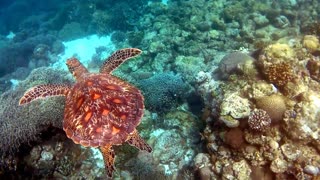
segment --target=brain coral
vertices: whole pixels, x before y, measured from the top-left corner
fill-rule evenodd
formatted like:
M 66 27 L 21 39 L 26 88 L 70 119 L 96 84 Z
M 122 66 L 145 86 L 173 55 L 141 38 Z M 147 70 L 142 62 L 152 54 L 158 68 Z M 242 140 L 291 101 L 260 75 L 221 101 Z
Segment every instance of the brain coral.
M 0 145 L 0 157 L 10 153 L 14 153 L 18 149 L 20 145 L 36 139 L 36 137 L 41 131 L 46 130 L 50 126 L 60 127 L 62 124 L 64 99 L 60 97 L 56 98 L 50 98 L 44 101 L 36 101 L 25 107 L 18 106 L 19 99 L 27 88 L 29 88 L 35 84 L 50 83 L 67 83 L 66 74 L 63 72 L 59 72 L 49 68 L 40 68 L 32 71 L 32 72 L 25 81 L 23 81 L 17 86 L 15 90 L 11 90 L 7 91 L 0 96 L 0 134 L 1 138 Z
M 286 100 L 284 96 L 277 94 L 273 94 L 273 95 L 261 97 L 256 99 L 256 104 L 257 108 L 261 109 L 267 112 L 268 116 L 269 115 L 273 122 L 278 122 L 282 120 L 284 113 L 286 110 L 287 109 L 286 104 Z

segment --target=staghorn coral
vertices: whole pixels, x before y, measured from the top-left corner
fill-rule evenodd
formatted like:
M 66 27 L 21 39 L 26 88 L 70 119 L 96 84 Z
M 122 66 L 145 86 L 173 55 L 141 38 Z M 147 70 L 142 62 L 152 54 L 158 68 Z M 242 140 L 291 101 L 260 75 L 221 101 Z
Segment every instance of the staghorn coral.
M 266 129 L 270 127 L 271 123 L 271 119 L 267 113 L 267 112 L 261 109 L 256 109 L 252 111 L 248 119 L 248 124 L 251 130 L 257 131 L 258 132 L 262 132 L 266 131 Z
M 294 79 L 294 72 L 292 66 L 287 62 L 282 62 L 280 63 L 272 64 L 265 69 L 264 73 L 268 81 L 277 86 L 278 87 L 282 87 Z

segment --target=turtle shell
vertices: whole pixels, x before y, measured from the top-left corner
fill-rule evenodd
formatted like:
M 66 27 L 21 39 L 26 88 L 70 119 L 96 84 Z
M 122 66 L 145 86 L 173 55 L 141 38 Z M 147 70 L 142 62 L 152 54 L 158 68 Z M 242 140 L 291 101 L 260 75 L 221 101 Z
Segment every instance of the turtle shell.
M 78 144 L 85 146 L 97 147 L 98 146 L 104 146 L 108 144 L 121 144 L 126 141 L 129 134 L 132 133 L 139 124 L 143 115 L 144 103 L 144 99 L 140 91 L 130 84 L 110 74 L 87 74 L 85 78 L 83 78 L 72 87 L 66 98 L 66 102 L 63 127 L 68 137 Z

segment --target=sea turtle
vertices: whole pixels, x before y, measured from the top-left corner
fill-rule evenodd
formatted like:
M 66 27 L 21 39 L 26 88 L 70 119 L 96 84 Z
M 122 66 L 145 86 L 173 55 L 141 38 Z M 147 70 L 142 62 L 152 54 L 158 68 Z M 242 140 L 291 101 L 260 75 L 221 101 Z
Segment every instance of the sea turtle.
M 136 147 L 140 150 L 151 152 L 152 148 L 141 138 L 136 129 L 140 122 L 143 115 L 144 105 L 144 99 L 139 89 L 111 74 L 111 72 L 125 61 L 140 54 L 141 50 L 134 48 L 126 48 L 114 52 L 103 64 L 99 73 L 89 73 L 87 69 L 74 57 L 68 59 L 66 63 L 70 71 L 76 79 L 76 83 L 72 86 L 66 85 L 38 85 L 28 90 L 19 101 L 19 105 L 27 104 L 34 100 L 44 98 L 51 96 L 66 96 L 66 100 L 64 114 L 63 128 L 68 138 L 72 139 L 76 144 L 80 144 L 86 147 L 99 147 L 104 159 L 105 167 L 108 177 L 112 177 L 113 171 L 115 170 L 114 165 L 115 155 L 112 145 L 120 145 L 126 142 L 131 145 Z

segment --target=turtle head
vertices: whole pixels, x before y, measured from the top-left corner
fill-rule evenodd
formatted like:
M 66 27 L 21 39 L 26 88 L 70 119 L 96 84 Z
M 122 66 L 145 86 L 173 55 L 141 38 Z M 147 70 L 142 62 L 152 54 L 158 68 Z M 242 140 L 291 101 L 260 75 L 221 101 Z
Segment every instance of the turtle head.
M 68 59 L 67 60 L 66 64 L 70 72 L 76 79 L 79 79 L 84 73 L 88 73 L 88 71 L 77 58 L 73 57 Z

